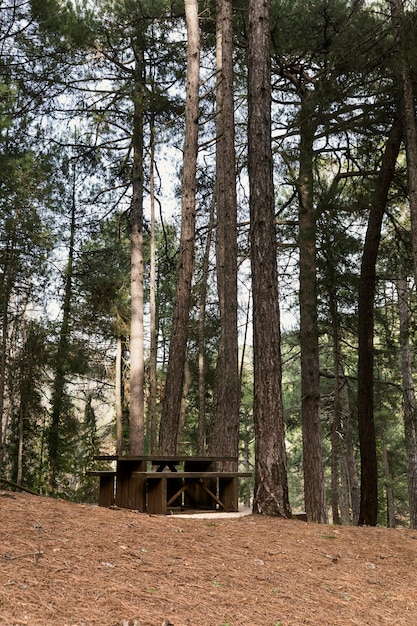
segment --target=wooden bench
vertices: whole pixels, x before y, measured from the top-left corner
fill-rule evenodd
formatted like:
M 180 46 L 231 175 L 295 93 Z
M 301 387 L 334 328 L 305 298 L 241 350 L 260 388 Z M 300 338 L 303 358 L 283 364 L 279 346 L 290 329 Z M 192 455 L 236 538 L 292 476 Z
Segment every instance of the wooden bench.
M 104 507 L 109 507 L 114 505 L 115 501 L 115 485 L 116 471 L 108 470 L 91 470 L 86 472 L 87 476 L 99 476 L 99 495 L 98 502 L 99 506 Z
M 131 475 L 140 482 L 141 487 L 146 487 L 146 512 L 153 514 L 166 514 L 170 507 L 182 506 L 182 495 L 183 493 L 185 506 L 189 502 L 195 509 L 208 507 L 215 510 L 238 511 L 238 478 L 251 478 L 253 473 L 247 472 L 176 471 L 172 472 L 136 471 Z

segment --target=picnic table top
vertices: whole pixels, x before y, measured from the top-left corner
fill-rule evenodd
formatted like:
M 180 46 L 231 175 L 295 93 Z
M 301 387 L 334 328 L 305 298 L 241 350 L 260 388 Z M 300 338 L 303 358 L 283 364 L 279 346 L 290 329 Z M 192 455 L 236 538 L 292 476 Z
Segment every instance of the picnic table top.
M 140 471 L 135 471 L 131 474 L 134 476 L 141 476 L 149 478 L 154 478 L 161 479 L 165 478 L 169 479 L 188 478 L 192 479 L 209 478 L 249 478 L 253 476 L 252 472 L 218 472 L 202 471 L 198 472 L 192 471 L 166 472 L 150 471 L 152 472 Z
M 209 462 L 218 461 L 237 462 L 237 457 L 223 456 L 202 456 L 180 455 L 165 455 L 156 453 L 158 454 L 138 455 L 99 455 L 93 456 L 94 460 L 101 461 L 152 461 L 156 463 L 159 461 L 165 461 L 173 463 L 180 463 L 189 461 L 194 462 Z

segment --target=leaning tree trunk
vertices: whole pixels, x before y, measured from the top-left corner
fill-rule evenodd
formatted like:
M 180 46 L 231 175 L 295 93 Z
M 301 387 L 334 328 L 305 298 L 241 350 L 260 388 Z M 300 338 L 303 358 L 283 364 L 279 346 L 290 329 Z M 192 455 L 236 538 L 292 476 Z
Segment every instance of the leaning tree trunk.
M 376 281 L 376 265 L 381 233 L 382 221 L 402 139 L 402 125 L 397 119 L 390 132 L 383 157 L 380 171 L 375 184 L 362 257 L 358 301 L 358 426 L 361 467 L 361 499 L 359 524 L 374 526 L 377 522 L 378 506 L 378 476 L 375 425 L 374 421 L 373 374 L 374 355 L 373 350 L 375 285 Z
M 238 368 L 237 295 L 237 215 L 234 114 L 232 0 L 217 0 L 217 111 L 216 116 L 217 130 L 216 161 L 217 237 L 216 241 L 217 277 L 220 317 L 220 341 L 217 367 L 215 409 L 211 435 L 211 452 L 216 455 L 237 458 L 239 443 L 239 410 L 240 390 Z M 223 465 L 224 469 L 237 470 L 236 463 L 230 462 Z
M 186 90 L 185 135 L 183 165 L 181 229 L 178 270 L 172 331 L 164 398 L 161 418 L 159 443 L 161 453 L 176 454 L 178 446 L 182 396 L 187 347 L 188 323 L 191 301 L 192 280 L 194 268 L 195 249 L 196 173 L 198 145 L 200 41 L 199 31 L 198 4 L 196 0 L 185 0 L 188 45 L 187 54 L 187 83 Z
M 299 215 L 300 293 L 300 327 L 301 373 L 303 457 L 305 509 L 308 521 L 327 523 L 325 499 L 324 476 L 322 458 L 320 407 L 319 348 L 317 318 L 316 239 L 316 219 L 313 200 L 313 146 L 315 131 L 315 124 L 313 120 L 314 107 L 312 102 L 314 94 L 305 86 L 301 92 L 299 197 L 300 203 Z
M 291 515 L 288 496 L 284 426 L 281 381 L 280 323 L 278 295 L 277 248 L 275 221 L 275 206 L 271 141 L 271 68 L 270 45 L 270 1 L 249 0 L 248 62 L 248 163 L 250 194 L 250 229 L 253 305 L 254 398 L 255 462 L 255 480 L 253 512 L 287 517 Z

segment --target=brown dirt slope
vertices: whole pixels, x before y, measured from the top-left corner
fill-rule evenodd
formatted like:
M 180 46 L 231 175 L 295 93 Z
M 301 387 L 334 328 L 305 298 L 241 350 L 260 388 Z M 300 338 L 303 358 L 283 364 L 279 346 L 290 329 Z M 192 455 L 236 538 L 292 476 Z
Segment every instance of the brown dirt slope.
M 254 516 L 232 519 L 212 520 L 149 516 L 125 510 L 110 510 L 29 495 L 0 492 L 0 624 L 10 626 L 25 624 L 32 626 L 188 626 L 288 626 L 309 625 L 320 626 L 376 625 L 417 626 L 417 531 L 374 528 L 343 528 Z

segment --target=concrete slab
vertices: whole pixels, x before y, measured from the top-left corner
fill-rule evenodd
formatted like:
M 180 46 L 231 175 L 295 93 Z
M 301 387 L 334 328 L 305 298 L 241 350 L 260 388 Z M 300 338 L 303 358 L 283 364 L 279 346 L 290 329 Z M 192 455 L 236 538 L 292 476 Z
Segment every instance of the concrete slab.
M 166 517 L 175 519 L 179 518 L 188 519 L 192 518 L 197 519 L 228 519 L 239 518 L 248 515 L 252 513 L 252 508 L 245 508 L 235 512 L 208 512 L 200 511 L 202 512 L 184 513 L 185 512 L 178 513 L 174 512 L 170 515 Z

